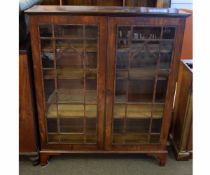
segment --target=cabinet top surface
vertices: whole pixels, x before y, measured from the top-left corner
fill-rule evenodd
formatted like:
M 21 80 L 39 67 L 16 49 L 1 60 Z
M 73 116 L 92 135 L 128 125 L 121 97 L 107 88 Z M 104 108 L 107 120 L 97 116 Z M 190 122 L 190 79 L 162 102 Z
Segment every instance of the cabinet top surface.
M 137 7 L 130 7 L 104 6 L 65 6 L 45 5 L 37 5 L 25 11 L 26 13 L 31 14 L 70 14 L 91 15 L 113 15 L 117 16 L 124 15 L 133 16 L 131 15 L 140 16 L 160 16 L 185 17 L 192 15 L 182 10 L 181 10 L 169 8 L 157 8 Z

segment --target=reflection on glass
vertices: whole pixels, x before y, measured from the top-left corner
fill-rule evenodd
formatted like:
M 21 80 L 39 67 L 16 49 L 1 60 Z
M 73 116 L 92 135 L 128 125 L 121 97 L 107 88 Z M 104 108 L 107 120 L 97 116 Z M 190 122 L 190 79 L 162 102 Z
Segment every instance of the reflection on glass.
M 55 37 L 72 38 L 79 38 L 83 36 L 83 27 L 80 25 L 55 25 Z
M 41 52 L 42 66 L 44 68 L 53 68 L 54 66 L 54 58 L 53 53 L 49 52 Z

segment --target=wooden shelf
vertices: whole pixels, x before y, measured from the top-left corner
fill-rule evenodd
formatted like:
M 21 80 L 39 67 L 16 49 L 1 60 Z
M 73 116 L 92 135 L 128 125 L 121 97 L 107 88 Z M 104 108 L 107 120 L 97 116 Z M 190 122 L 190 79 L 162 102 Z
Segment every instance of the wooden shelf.
M 131 105 L 127 104 L 127 118 L 136 119 L 141 119 L 151 118 L 152 110 L 152 104 L 145 104 Z M 114 118 L 121 118 L 125 117 L 126 113 L 126 105 L 116 105 L 115 103 L 114 110 Z M 155 105 L 155 109 L 153 109 L 153 117 L 154 119 L 158 119 L 162 118 L 163 114 L 163 105 Z
M 155 134 L 151 135 L 150 140 L 150 142 L 148 138 L 149 138 L 149 134 L 147 133 L 140 133 L 142 134 L 134 133 L 127 133 L 123 134 L 114 134 L 113 137 L 113 144 L 152 144 L 150 143 L 158 144 L 159 142 L 160 135 L 159 134 Z
M 53 69 L 48 70 L 50 69 L 44 71 L 44 79 L 53 79 L 57 77 L 59 79 L 80 79 L 84 78 L 84 72 L 85 74 L 85 78 L 88 79 L 97 79 L 97 71 L 96 69 L 92 69 L 86 68 L 85 69 L 79 68 L 56 68 L 55 70 Z
M 127 79 L 131 80 L 146 79 L 155 79 L 156 74 L 158 73 L 159 77 L 158 76 L 158 80 L 167 80 L 167 75 L 168 77 L 169 71 L 166 69 L 158 69 L 158 70 L 154 68 L 131 68 L 130 70 L 126 69 L 122 70 L 124 69 L 117 69 L 116 74 L 117 79 Z
M 53 92 L 49 97 L 47 101 L 47 103 L 56 103 L 57 100 L 57 103 L 62 103 L 66 104 L 67 103 L 72 104 L 70 103 L 77 104 L 83 104 L 84 102 L 88 104 L 96 104 L 97 102 L 97 91 L 95 90 L 86 90 L 80 89 L 74 90 L 58 89 L 58 90 Z M 85 95 L 87 96 L 84 96 Z
M 52 143 L 59 143 L 57 142 L 64 143 L 69 143 L 69 142 L 73 144 L 90 143 L 96 143 L 96 139 L 97 137 L 96 135 L 88 134 L 87 135 L 83 134 L 64 134 L 60 133 L 62 134 L 48 134 L 48 141 Z
M 79 41 L 84 40 L 96 40 L 99 38 L 93 37 L 76 37 L 72 36 L 74 37 L 40 37 L 41 40 L 81 40 Z
M 97 110 L 96 105 L 92 105 L 74 104 L 50 104 L 48 108 L 47 114 L 48 118 L 57 118 L 59 115 L 59 117 L 66 118 L 83 118 L 86 114 L 86 117 L 91 118 L 96 118 L 97 116 Z M 58 111 L 58 115 L 57 114 L 57 109 Z

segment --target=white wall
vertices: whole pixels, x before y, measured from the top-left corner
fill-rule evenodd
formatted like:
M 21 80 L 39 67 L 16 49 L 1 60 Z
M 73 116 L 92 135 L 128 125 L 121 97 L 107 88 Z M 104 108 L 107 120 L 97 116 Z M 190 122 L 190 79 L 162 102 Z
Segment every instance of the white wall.
M 171 8 L 186 9 L 192 9 L 193 0 L 171 0 Z

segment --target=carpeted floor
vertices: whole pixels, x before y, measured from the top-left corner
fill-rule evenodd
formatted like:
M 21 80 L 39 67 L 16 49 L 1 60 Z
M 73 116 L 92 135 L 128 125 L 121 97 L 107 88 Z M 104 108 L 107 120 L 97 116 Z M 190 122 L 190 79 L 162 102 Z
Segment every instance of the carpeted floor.
M 153 158 L 142 155 L 81 155 L 55 156 L 51 158 L 48 165 L 44 167 L 38 166 L 32 166 L 31 162 L 27 159 L 23 157 L 20 158 L 20 165 L 19 163 L 20 171 L 20 175 L 192 175 L 192 161 L 176 161 L 170 149 L 166 165 L 165 167 L 161 167 L 158 165 L 158 161 Z

